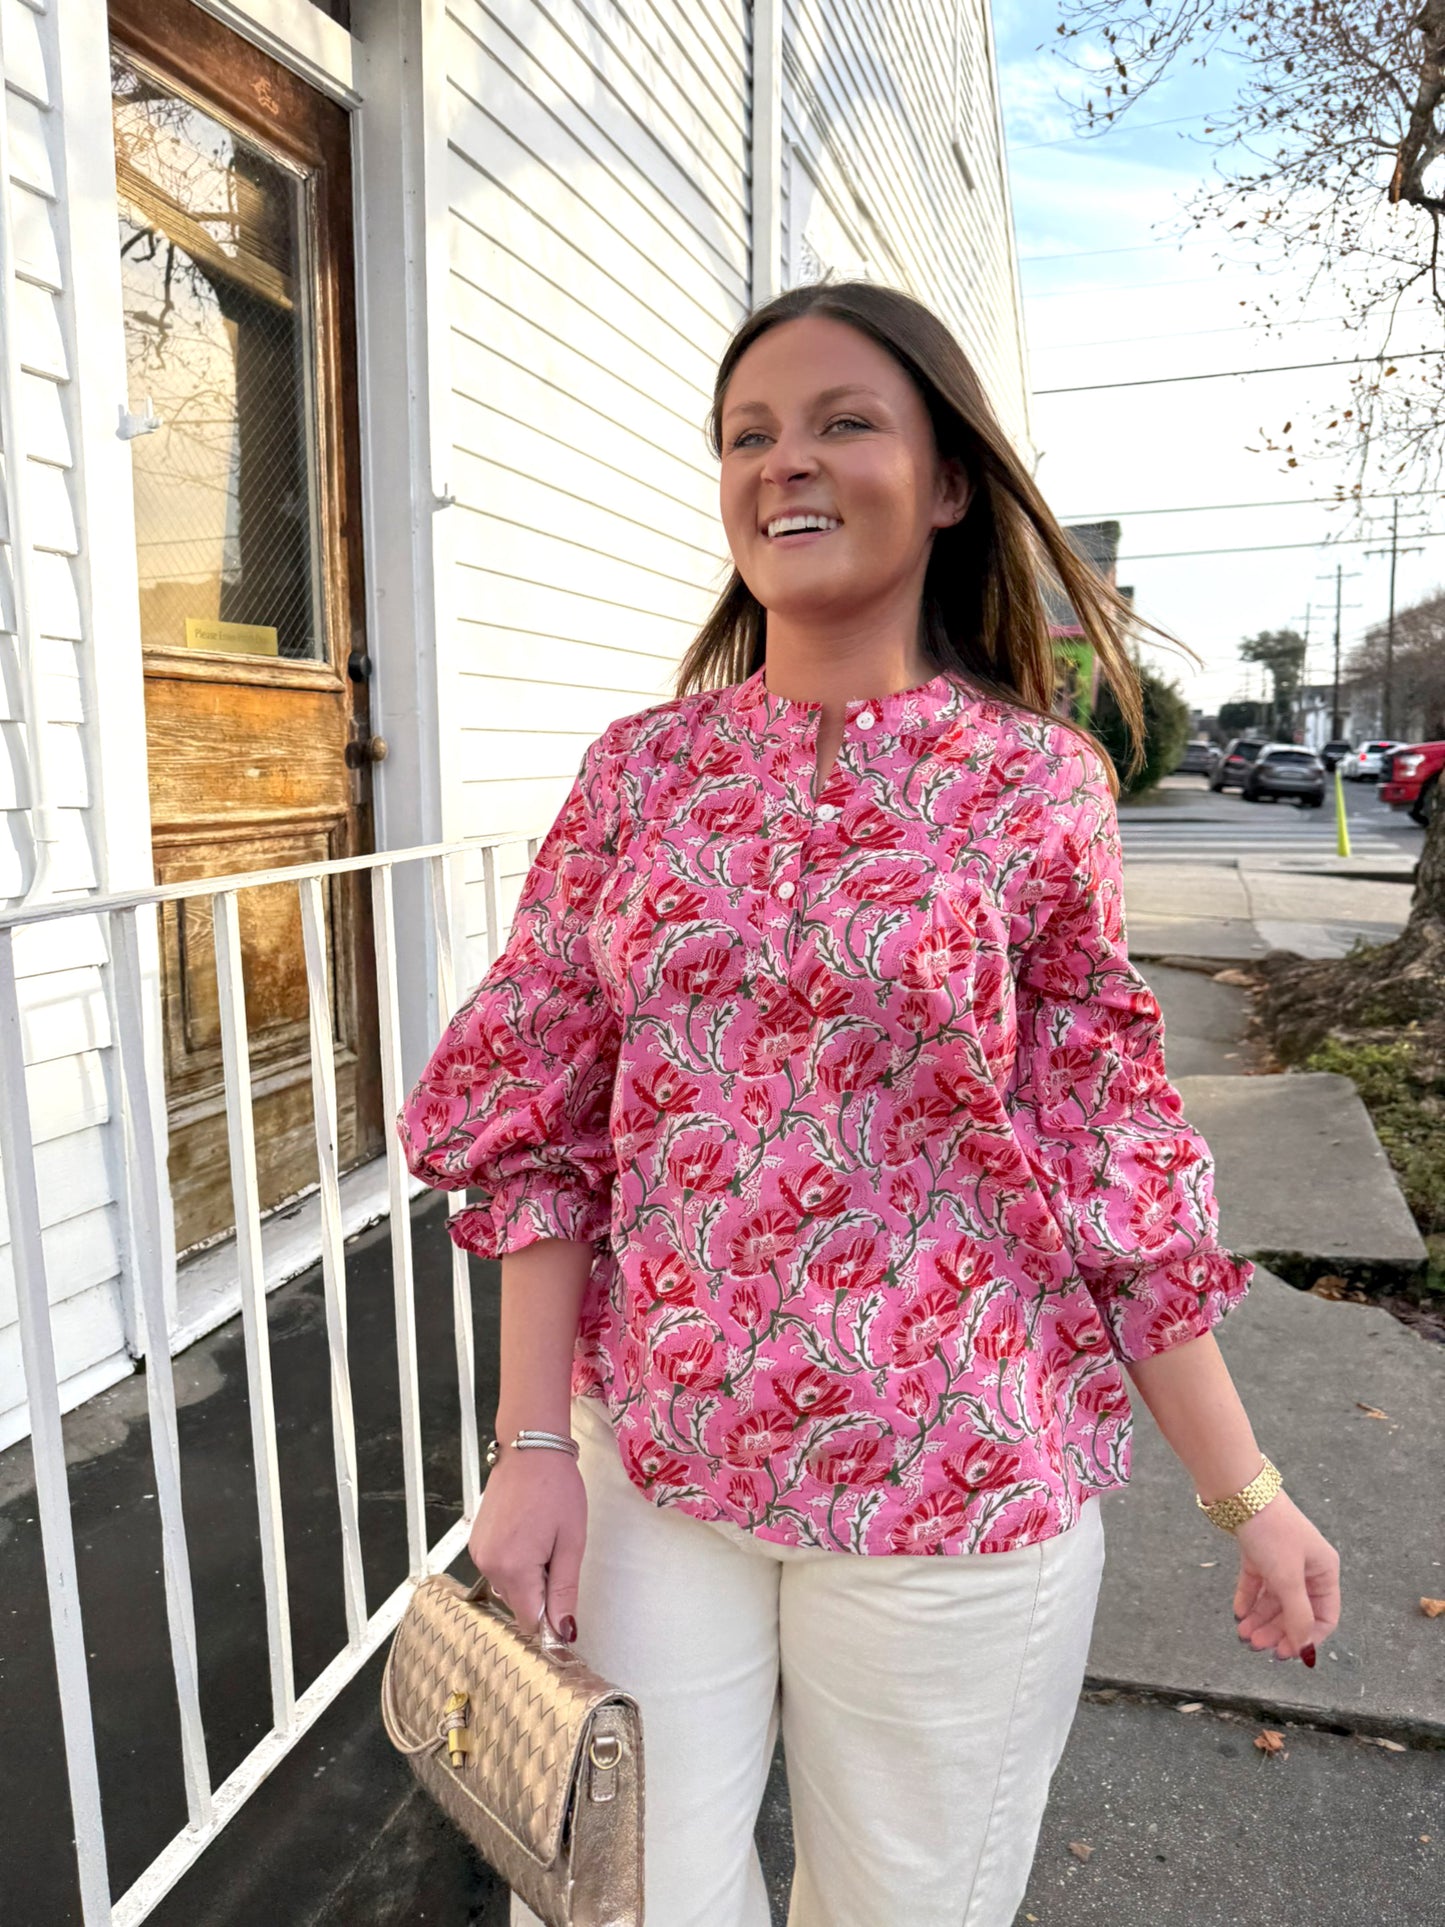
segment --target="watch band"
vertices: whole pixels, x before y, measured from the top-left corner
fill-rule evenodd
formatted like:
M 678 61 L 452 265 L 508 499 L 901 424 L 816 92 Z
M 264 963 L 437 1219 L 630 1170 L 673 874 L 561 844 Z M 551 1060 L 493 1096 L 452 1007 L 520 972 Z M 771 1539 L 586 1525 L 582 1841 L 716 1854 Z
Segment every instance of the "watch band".
M 1215 1525 L 1230 1533 L 1265 1507 L 1282 1489 L 1282 1475 L 1268 1458 L 1264 1457 L 1261 1471 L 1237 1493 L 1206 1504 L 1196 1492 L 1196 1503 Z

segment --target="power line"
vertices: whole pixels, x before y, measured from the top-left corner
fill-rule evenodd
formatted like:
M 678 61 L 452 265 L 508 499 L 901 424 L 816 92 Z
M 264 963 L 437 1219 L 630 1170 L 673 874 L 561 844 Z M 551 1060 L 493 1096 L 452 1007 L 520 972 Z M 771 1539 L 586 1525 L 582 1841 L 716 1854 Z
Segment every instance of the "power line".
M 1151 250 L 1168 245 L 1167 241 L 1155 241 L 1149 243 L 1042 254 L 1021 254 L 1017 257 L 1020 262 L 1049 261 L 1063 259 L 1082 258 Z
M 1134 387 L 1172 384 L 1310 370 L 1331 367 L 1355 366 L 1377 361 L 1395 363 L 1403 360 L 1445 354 L 1445 349 L 1430 349 L 1389 356 L 1380 355 L 1342 358 L 1312 363 L 1279 365 L 1263 368 L 1210 372 L 1166 377 L 1144 378 L 1115 382 L 1033 390 L 1034 397 L 1062 394 L 1107 391 Z
M 1339 538 L 1333 542 L 1323 539 L 1313 542 L 1258 545 L 1169 552 L 1153 552 L 1140 555 L 1119 556 L 1117 566 L 1122 567 L 1146 560 L 1247 553 L 1278 552 L 1289 550 L 1309 550 L 1367 543 L 1376 540 L 1375 536 Z M 1439 531 L 1417 532 L 1420 540 L 1445 538 L 1445 530 Z
M 1068 144 L 1078 144 L 1101 138 L 1099 134 L 1090 133 L 1020 144 L 1008 141 L 1008 152 L 1017 153 Z M 1150 128 L 1181 124 L 1190 121 L 1209 120 L 1211 116 L 1202 112 L 1193 113 L 1146 122 L 1129 123 L 1137 132 Z
M 1129 337 L 1093 338 L 1046 343 L 1030 342 L 1030 354 L 1116 345 L 1128 345 L 1159 340 L 1178 340 L 1238 332 L 1255 332 L 1261 328 L 1292 329 L 1314 325 L 1325 325 L 1349 329 L 1353 324 L 1348 316 L 1312 316 L 1289 320 L 1267 319 L 1224 327 L 1194 330 L 1162 330 Z
M 1397 500 L 1428 496 L 1445 498 L 1445 490 L 1430 489 L 1413 491 L 1385 491 L 1338 498 L 1278 498 L 1274 500 L 1204 505 L 1187 505 L 1104 512 L 1059 514 L 1058 520 L 1069 522 L 1093 522 L 1144 516 L 1172 515 L 1184 513 L 1213 512 L 1305 505 L 1330 507 L 1347 506 L 1366 500 Z

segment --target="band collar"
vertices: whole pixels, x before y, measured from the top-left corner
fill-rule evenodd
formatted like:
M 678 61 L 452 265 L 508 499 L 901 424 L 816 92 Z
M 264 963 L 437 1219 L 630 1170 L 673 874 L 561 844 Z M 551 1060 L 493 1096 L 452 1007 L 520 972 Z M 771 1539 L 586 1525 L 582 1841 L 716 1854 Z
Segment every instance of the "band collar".
M 942 672 L 927 681 L 883 696 L 849 699 L 845 706 L 845 722 L 851 724 L 865 712 L 872 714 L 880 736 L 894 736 L 906 731 L 924 730 L 956 717 L 965 700 L 963 691 L 949 674 Z M 806 723 L 815 720 L 822 707 L 821 702 L 778 696 L 766 687 L 764 665 L 732 689 L 733 707 L 746 722 L 759 731 L 773 724 Z

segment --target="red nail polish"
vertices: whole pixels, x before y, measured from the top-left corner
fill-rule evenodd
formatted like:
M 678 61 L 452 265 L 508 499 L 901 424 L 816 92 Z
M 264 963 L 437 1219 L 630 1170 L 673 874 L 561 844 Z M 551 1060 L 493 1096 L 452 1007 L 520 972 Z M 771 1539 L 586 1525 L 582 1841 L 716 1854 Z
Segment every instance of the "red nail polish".
M 577 1629 L 575 1620 L 572 1615 L 565 1615 L 561 1620 L 559 1630 L 561 1638 L 568 1644 L 575 1643 L 577 1636 Z
M 1300 1657 L 1307 1667 L 1314 1668 L 1316 1664 L 1316 1650 L 1314 1644 L 1308 1644 L 1301 1648 Z

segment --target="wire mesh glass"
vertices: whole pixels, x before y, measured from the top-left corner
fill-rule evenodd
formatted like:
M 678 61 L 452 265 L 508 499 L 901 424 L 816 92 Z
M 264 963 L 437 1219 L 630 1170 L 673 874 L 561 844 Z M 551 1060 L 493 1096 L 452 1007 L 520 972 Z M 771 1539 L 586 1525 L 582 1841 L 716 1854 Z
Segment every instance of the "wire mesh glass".
M 112 54 L 112 92 L 128 381 L 132 414 L 147 408 L 160 423 L 132 440 L 142 635 L 146 646 L 312 660 L 324 658 L 315 424 L 314 346 L 309 289 L 310 182 L 118 51 Z

